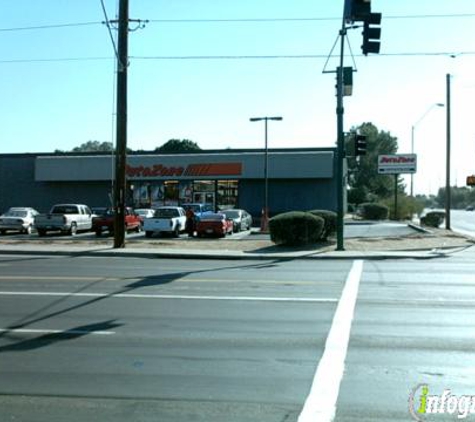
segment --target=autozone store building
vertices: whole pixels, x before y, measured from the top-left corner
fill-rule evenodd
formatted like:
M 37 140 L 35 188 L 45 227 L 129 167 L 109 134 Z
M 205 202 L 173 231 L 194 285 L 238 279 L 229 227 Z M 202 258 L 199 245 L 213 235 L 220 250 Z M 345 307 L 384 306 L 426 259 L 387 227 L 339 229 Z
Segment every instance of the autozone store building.
M 204 151 L 197 153 L 159 155 L 155 153 L 131 154 L 127 158 L 126 178 L 127 182 L 127 204 L 136 207 L 154 207 L 195 202 L 210 203 L 218 210 L 232 207 L 245 209 L 255 216 L 260 216 L 264 203 L 265 181 L 265 150 L 226 150 L 222 151 Z M 30 206 L 46 212 L 54 203 L 84 203 L 90 206 L 109 206 L 112 200 L 115 159 L 109 154 L 61 154 L 2 154 L 0 158 L 0 212 L 11 206 Z M 270 214 L 293 210 L 324 209 L 336 210 L 335 148 L 276 150 L 268 150 L 268 197 Z

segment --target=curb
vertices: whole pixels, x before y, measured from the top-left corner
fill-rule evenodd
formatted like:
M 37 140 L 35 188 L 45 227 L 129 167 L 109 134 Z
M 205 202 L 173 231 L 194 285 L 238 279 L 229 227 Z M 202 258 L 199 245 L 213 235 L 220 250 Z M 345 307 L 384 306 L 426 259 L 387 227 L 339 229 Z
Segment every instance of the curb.
M 433 250 L 401 251 L 394 252 L 388 251 L 383 252 L 373 251 L 364 252 L 352 251 L 339 251 L 302 253 L 293 255 L 289 253 L 264 254 L 236 253 L 214 254 L 181 252 L 147 251 L 121 249 L 115 250 L 57 250 L 19 249 L 13 250 L 0 248 L 0 254 L 15 255 L 23 255 L 46 256 L 50 255 L 75 257 L 84 256 L 109 257 L 124 257 L 157 259 L 161 258 L 172 259 L 220 260 L 278 260 L 282 261 L 295 260 L 354 260 L 358 259 L 371 260 L 400 259 L 431 259 L 445 257 L 452 251 L 457 252 L 461 248 L 452 248 Z

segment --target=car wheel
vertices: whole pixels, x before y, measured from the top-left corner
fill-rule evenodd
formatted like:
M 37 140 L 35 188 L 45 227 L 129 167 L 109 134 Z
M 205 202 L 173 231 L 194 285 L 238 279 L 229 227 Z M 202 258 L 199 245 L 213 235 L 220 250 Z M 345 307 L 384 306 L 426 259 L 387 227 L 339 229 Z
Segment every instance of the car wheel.
M 41 237 L 45 236 L 46 234 L 46 230 L 42 229 L 38 229 L 37 232 L 38 232 L 38 236 Z
M 180 229 L 178 225 L 175 228 L 173 234 L 175 238 L 176 236 L 176 238 L 180 237 Z
M 0 230 L 0 234 L 5 235 L 6 234 L 6 230 Z
M 146 230 L 145 235 L 147 238 L 151 238 L 153 234 L 153 232 L 151 231 L 147 231 Z
M 77 227 L 76 223 L 71 223 L 71 226 L 69 230 L 69 235 L 74 236 L 77 234 Z
M 95 233 L 96 236 L 99 237 L 101 236 L 102 232 L 101 230 L 96 230 Z

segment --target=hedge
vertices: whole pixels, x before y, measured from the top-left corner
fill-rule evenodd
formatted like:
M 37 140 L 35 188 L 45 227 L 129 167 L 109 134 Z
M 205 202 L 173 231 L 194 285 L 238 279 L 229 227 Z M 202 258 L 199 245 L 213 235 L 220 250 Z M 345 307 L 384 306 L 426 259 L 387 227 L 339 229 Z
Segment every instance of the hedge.
M 363 219 L 372 220 L 383 220 L 388 218 L 389 214 L 389 208 L 385 205 L 373 203 L 364 203 L 359 206 L 360 212 Z
M 421 217 L 420 221 L 422 225 L 423 225 L 436 228 L 440 226 L 444 220 L 445 218 L 445 212 L 441 211 L 430 211 L 432 212 L 428 212 L 425 216 Z
M 335 212 L 327 210 L 310 210 L 309 213 L 316 216 L 320 217 L 324 219 L 324 225 L 321 237 L 322 240 L 325 240 L 336 232 L 337 224 L 337 215 Z
M 275 244 L 294 246 L 316 243 L 321 239 L 324 225 L 324 219 L 308 212 L 296 211 L 283 213 L 273 217 L 269 221 L 269 228 L 271 239 Z

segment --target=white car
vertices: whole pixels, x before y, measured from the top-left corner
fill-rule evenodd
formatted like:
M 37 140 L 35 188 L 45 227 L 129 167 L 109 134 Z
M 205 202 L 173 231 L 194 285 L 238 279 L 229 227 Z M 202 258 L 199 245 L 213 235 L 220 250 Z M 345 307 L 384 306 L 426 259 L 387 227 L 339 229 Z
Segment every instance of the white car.
M 182 207 L 170 206 L 164 206 L 156 209 L 153 217 L 144 219 L 143 229 L 145 232 L 146 237 L 152 237 L 153 234 L 170 233 L 177 237 L 183 232 L 185 231 L 186 225 L 186 215 L 185 211 Z
M 22 233 L 31 234 L 32 230 L 34 226 L 34 220 L 35 216 L 39 214 L 35 209 L 27 207 L 11 207 L 7 212 L 0 216 L 0 233 L 5 234 L 9 230 L 14 231 L 18 231 Z
M 135 214 L 137 214 L 141 220 L 143 225 L 143 222 L 146 218 L 150 218 L 154 216 L 154 214 L 155 210 L 150 208 L 137 208 L 139 209 L 134 209 Z

